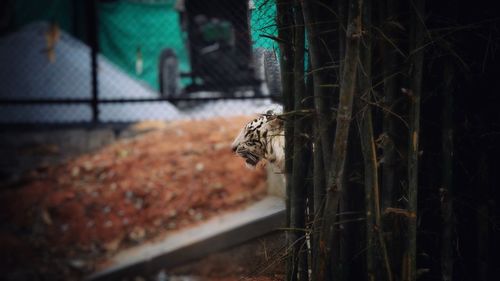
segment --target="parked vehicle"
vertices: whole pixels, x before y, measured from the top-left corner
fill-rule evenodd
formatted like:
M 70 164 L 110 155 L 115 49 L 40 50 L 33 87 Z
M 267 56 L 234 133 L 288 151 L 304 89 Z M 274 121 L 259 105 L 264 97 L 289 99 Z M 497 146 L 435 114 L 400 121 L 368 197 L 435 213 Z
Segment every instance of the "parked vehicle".
M 188 73 L 180 73 L 178 57 L 173 49 L 167 48 L 161 53 L 159 77 L 161 94 L 165 97 L 171 98 L 187 97 L 194 92 L 213 92 L 218 96 L 231 97 L 245 91 L 251 90 L 254 96 L 268 96 L 278 100 L 281 94 L 280 71 L 275 51 L 262 48 L 252 49 L 252 45 L 249 4 L 247 0 L 185 0 L 180 6 L 180 19 L 185 41 L 185 45 L 189 53 L 189 63 L 192 70 Z M 188 77 L 190 82 L 183 87 L 180 80 L 184 77 Z

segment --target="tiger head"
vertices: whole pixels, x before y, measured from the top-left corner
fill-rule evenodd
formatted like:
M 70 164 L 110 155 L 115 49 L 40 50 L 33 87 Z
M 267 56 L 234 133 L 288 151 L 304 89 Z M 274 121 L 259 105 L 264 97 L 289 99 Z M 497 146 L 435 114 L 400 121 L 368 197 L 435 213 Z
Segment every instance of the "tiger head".
M 232 150 L 238 155 L 245 159 L 248 166 L 255 167 L 260 161 L 264 159 L 276 165 L 282 171 L 284 159 L 284 141 L 283 120 L 279 118 L 279 116 L 271 111 L 269 111 L 265 114 L 262 114 L 257 118 L 246 124 L 232 143 Z

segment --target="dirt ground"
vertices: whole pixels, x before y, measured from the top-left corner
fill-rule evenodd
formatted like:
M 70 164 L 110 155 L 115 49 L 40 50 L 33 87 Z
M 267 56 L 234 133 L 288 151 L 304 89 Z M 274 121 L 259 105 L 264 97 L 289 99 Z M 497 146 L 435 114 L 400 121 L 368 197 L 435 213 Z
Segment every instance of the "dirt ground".
M 170 232 L 199 222 L 225 211 L 241 207 L 264 196 L 266 191 L 265 170 L 261 167 L 253 171 L 246 168 L 242 159 L 233 155 L 230 149 L 230 143 L 241 127 L 250 117 L 175 122 L 158 126 L 145 123 L 136 125 L 138 131 L 155 127 L 151 132 L 118 141 L 95 152 L 79 156 L 59 165 L 47 166 L 33 170 L 22 177 L 22 185 L 15 188 L 0 190 L 0 252 L 2 274 L 13 280 L 75 280 L 92 271 L 96 262 L 124 248 L 166 235 Z M 248 280 L 275 280 L 265 279 L 243 279 Z

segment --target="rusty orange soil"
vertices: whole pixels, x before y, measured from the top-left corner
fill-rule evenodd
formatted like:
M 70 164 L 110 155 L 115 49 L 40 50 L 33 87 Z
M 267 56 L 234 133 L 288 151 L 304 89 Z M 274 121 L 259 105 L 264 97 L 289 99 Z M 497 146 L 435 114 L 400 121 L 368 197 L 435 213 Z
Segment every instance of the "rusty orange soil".
M 72 272 L 68 267 L 81 272 L 91 271 L 96 261 L 121 249 L 187 226 L 231 209 L 240 208 L 251 202 L 264 196 L 266 188 L 265 171 L 261 168 L 251 171 L 246 168 L 243 160 L 233 154 L 230 149 L 231 141 L 250 117 L 172 122 L 160 129 L 131 138 L 121 140 L 96 152 L 73 159 L 62 165 L 35 170 L 25 177 L 25 184 L 19 188 L 0 191 L 0 218 L 6 227 L 0 229 L 0 247 L 3 256 L 10 258 L 1 266 L 8 270 L 25 263 L 35 266 L 35 271 L 38 275 L 55 271 Z

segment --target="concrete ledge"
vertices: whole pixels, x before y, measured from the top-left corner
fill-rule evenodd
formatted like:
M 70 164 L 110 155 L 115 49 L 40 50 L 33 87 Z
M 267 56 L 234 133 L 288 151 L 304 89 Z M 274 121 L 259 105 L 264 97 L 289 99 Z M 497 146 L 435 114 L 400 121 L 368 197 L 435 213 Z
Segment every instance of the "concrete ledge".
M 124 277 L 137 275 L 138 273 L 145 274 L 150 274 L 162 269 L 168 269 L 205 256 L 209 254 L 244 242 L 258 237 L 273 231 L 285 225 L 285 204 L 283 198 L 269 196 L 260 201 L 253 204 L 245 209 L 216 217 L 204 223 L 178 232 L 165 238 L 161 241 L 153 242 L 123 251 L 111 258 L 107 263 L 107 267 L 89 276 L 84 280 L 120 280 Z

